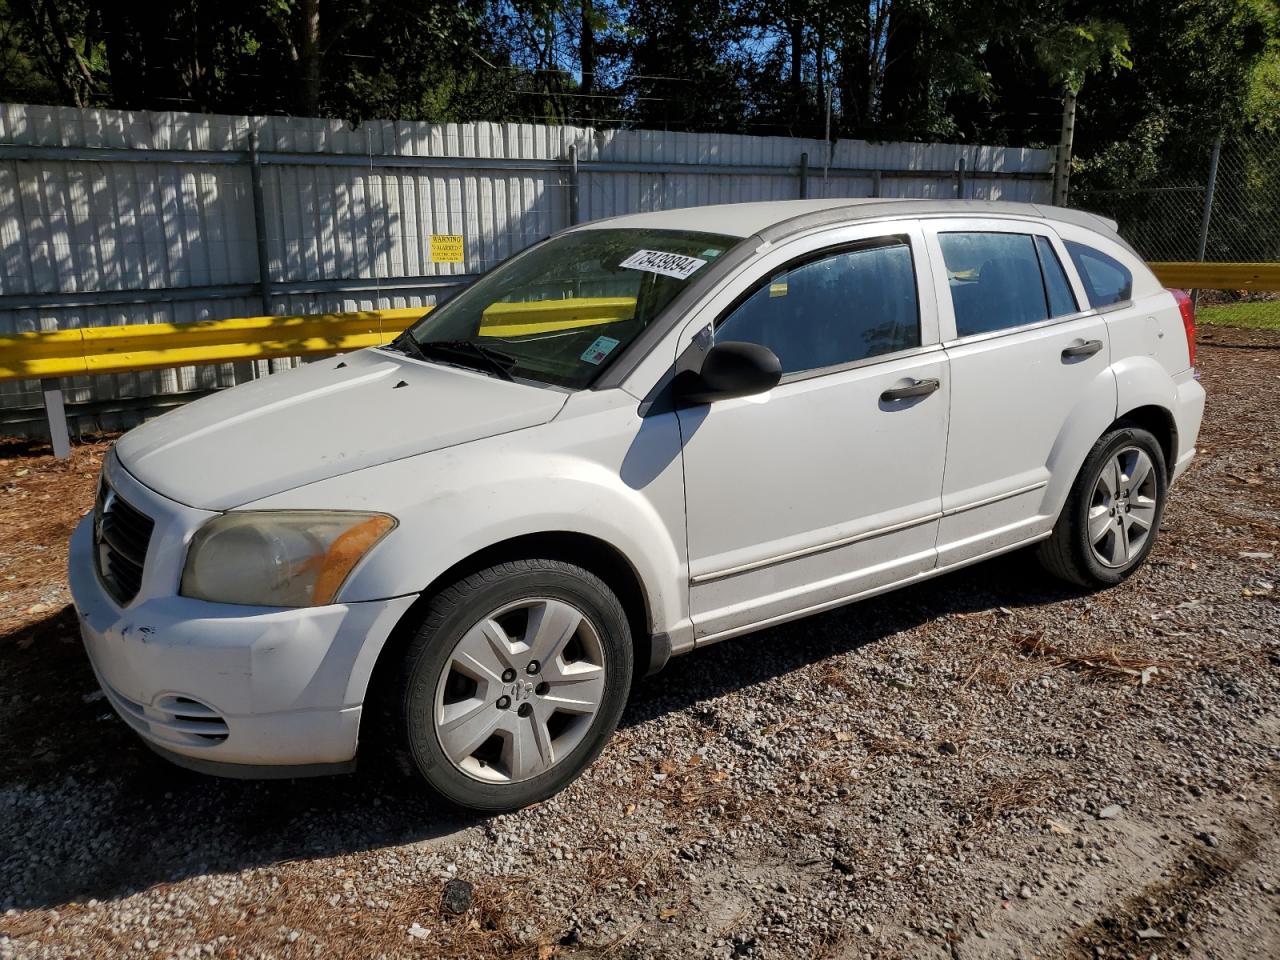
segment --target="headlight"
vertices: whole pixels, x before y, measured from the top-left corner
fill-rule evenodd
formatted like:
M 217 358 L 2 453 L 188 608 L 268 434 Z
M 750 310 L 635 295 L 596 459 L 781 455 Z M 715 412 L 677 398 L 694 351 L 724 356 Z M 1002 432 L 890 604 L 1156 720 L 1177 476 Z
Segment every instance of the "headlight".
M 397 524 L 390 515 L 371 513 L 306 511 L 232 512 L 211 520 L 196 532 L 188 550 L 181 586 L 181 595 L 216 602 L 252 605 L 297 607 L 330 604 L 356 563 Z

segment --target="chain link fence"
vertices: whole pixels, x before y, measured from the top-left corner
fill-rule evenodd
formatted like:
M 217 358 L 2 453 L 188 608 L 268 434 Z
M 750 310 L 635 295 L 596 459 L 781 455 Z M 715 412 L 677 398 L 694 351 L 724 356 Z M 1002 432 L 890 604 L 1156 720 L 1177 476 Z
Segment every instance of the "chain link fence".
M 1212 136 L 1201 139 L 1202 148 L 1167 164 L 1167 172 L 1155 182 L 1115 189 L 1080 186 L 1071 197 L 1071 205 L 1103 214 L 1117 220 L 1121 231 L 1147 261 L 1273 262 L 1280 259 L 1280 132 L 1253 128 L 1225 132 L 1218 141 Z M 1198 319 L 1202 323 L 1260 328 L 1280 329 L 1280 291 L 1202 290 L 1199 297 Z

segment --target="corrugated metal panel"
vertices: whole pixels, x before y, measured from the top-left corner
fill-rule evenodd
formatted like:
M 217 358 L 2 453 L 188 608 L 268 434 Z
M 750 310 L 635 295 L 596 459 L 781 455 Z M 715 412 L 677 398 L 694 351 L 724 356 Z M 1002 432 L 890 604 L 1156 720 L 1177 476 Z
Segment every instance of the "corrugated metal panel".
M 868 196 L 873 180 L 846 170 L 916 171 L 919 175 L 883 177 L 882 196 L 954 197 L 956 164 L 962 156 L 969 170 L 1045 174 L 1053 162 L 1048 150 L 963 145 L 836 142 L 757 136 L 560 127 L 520 123 L 437 124 L 373 120 L 354 128 L 343 121 L 307 118 L 219 116 L 2 104 L 0 108 L 0 143 L 25 146 L 229 151 L 228 163 L 131 162 L 82 159 L 0 159 L 0 296 L 253 285 L 258 273 L 250 167 L 244 162 L 251 132 L 257 132 L 262 151 L 458 159 L 457 168 L 269 163 L 263 170 L 270 275 L 274 283 L 466 275 L 479 273 L 570 223 L 570 146 L 581 163 L 698 164 L 704 169 L 643 172 L 582 168 L 579 177 L 579 218 L 585 220 L 644 210 L 800 196 L 800 154 L 808 153 L 810 197 Z M 92 325 L 213 319 L 260 314 L 259 298 L 239 297 L 83 307 L 7 309 L 0 300 L 0 333 Z M 268 369 L 266 363 L 79 379 L 67 385 L 71 400 L 146 396 L 222 386 Z M 444 291 L 379 291 L 274 296 L 273 311 L 283 313 L 431 304 Z M 1046 201 L 1050 190 L 1047 180 L 972 179 L 967 182 L 966 196 Z M 429 238 L 433 232 L 464 235 L 465 264 L 432 263 Z M 37 383 L 0 384 L 0 409 L 38 403 Z M 472 157 L 548 162 L 549 169 L 505 170 L 467 164 Z M 103 428 L 128 426 L 132 413 L 101 418 Z M 743 166 L 791 168 L 772 172 L 732 170 Z

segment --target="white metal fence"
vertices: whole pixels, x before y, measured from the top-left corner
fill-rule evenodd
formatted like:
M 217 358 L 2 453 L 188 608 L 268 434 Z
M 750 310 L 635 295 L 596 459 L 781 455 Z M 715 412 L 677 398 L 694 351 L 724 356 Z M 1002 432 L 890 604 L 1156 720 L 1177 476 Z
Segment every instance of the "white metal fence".
M 531 243 L 572 223 L 629 212 L 725 202 L 829 196 L 954 197 L 1049 201 L 1051 158 L 1049 150 L 945 144 L 875 143 L 499 123 L 444 124 L 371 121 L 354 128 L 334 119 L 239 117 L 0 105 L 0 333 L 105 325 L 425 305 Z M 65 385 L 81 429 L 129 426 L 149 409 L 262 372 L 262 365 L 244 364 L 78 379 Z M 37 383 L 0 383 L 0 426 L 11 432 L 43 431 Z M 433 233 L 463 236 L 464 263 L 433 263 L 429 239 Z

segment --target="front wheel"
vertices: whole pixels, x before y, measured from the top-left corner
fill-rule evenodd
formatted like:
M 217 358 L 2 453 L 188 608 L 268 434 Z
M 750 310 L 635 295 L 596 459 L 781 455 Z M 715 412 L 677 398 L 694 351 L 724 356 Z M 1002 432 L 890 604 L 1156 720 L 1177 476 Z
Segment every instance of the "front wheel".
M 1093 448 L 1082 467 L 1051 536 L 1039 546 L 1039 560 L 1050 573 L 1089 589 L 1117 584 L 1139 567 L 1155 545 L 1167 497 L 1168 477 L 1165 458 L 1160 444 L 1150 432 L 1135 426 L 1123 426 L 1106 433 Z
M 557 793 L 594 760 L 617 725 L 631 683 L 633 652 L 627 618 L 614 593 L 591 572 L 561 561 L 532 559 L 501 564 L 475 573 L 434 596 L 423 623 L 406 650 L 401 677 L 398 724 L 410 763 L 433 790 L 457 805 L 482 812 L 512 811 Z

